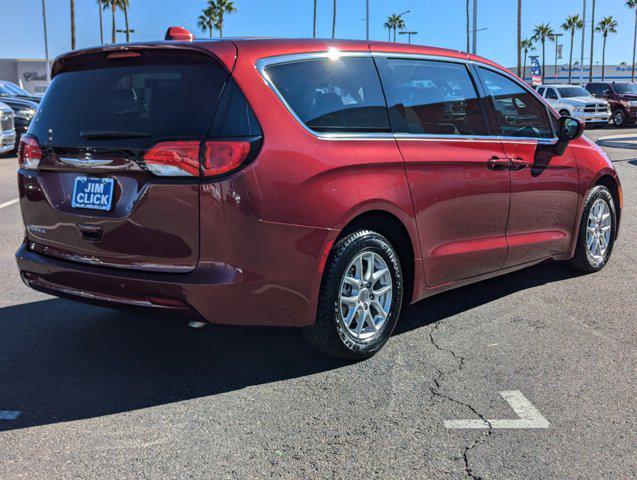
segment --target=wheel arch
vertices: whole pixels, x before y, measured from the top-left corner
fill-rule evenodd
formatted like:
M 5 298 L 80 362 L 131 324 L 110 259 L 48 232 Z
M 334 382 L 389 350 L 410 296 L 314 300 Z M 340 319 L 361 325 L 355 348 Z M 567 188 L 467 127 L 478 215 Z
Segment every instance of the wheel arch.
M 617 227 L 618 231 L 620 222 L 622 207 L 622 197 L 621 188 L 617 182 L 614 177 L 609 174 L 604 174 L 597 179 L 594 186 L 600 185 L 605 186 L 610 192 L 612 197 L 615 204 Z
M 414 266 L 414 262 L 417 257 L 414 251 L 414 243 L 405 224 L 394 214 L 385 210 L 370 210 L 359 214 L 350 220 L 341 231 L 336 239 L 336 242 L 353 232 L 362 229 L 369 229 L 377 232 L 389 240 L 397 251 L 403 272 L 404 282 L 404 296 L 403 303 L 406 305 L 410 303 L 414 295 L 415 270 Z

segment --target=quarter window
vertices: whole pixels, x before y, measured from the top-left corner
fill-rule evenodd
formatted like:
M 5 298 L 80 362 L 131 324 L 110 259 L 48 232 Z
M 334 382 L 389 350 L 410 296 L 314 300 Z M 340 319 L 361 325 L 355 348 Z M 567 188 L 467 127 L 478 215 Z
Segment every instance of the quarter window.
M 479 67 L 482 80 L 486 89 L 493 101 L 496 124 L 500 134 L 504 136 L 542 138 L 550 138 L 554 136 L 547 109 L 542 103 L 523 87 L 503 75 L 483 67 Z
M 368 57 L 342 57 L 337 59 L 310 59 L 296 62 L 273 65 L 266 68 L 267 75 L 293 111 L 308 128 L 319 132 L 388 132 L 390 128 L 386 106 L 379 78 L 373 60 Z
M 466 66 L 460 63 L 411 59 L 390 59 L 378 60 L 387 98 L 393 129 L 397 132 L 417 134 L 456 135 L 488 135 L 485 119 L 479 98 Z

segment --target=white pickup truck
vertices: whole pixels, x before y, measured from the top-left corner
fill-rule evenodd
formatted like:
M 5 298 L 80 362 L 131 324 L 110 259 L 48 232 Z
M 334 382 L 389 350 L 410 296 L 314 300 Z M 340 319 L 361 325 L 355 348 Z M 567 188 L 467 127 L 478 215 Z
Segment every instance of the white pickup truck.
M 14 125 L 14 111 L 7 105 L 1 102 L 0 103 L 0 154 L 4 154 L 13 150 L 15 146 L 16 133 Z
M 562 115 L 578 118 L 586 122 L 586 124 L 608 124 L 611 116 L 610 105 L 606 101 L 593 97 L 584 87 L 573 85 L 556 84 L 554 85 L 542 85 L 537 88 L 538 94 L 545 98 L 550 105 Z

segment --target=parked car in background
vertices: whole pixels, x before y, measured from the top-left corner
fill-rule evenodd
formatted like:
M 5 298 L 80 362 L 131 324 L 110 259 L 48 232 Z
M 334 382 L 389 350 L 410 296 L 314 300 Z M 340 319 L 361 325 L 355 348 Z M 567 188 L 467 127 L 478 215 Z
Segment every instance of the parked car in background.
M 16 135 L 14 148 L 17 149 L 20 139 L 26 132 L 41 100 L 39 97 L 33 96 L 10 82 L 4 81 L 0 81 L 0 101 L 12 108 L 15 114 L 15 125 Z
M 0 155 L 14 150 L 16 139 L 16 133 L 14 125 L 14 113 L 12 109 L 4 103 L 0 102 Z
M 106 46 L 59 56 L 52 68 L 53 80 L 20 147 L 18 181 L 25 238 L 16 254 L 22 280 L 33 289 L 85 302 L 183 311 L 212 323 L 302 327 L 310 344 L 327 354 L 351 360 L 367 359 L 383 346 L 396 326 L 402 305 L 454 288 L 549 260 L 570 260 L 572 267 L 588 273 L 602 269 L 610 257 L 621 216 L 621 188 L 616 170 L 605 154 L 583 134 L 583 121 L 558 115 L 534 91 L 501 66 L 483 58 L 453 50 L 389 43 L 295 39 L 233 39 L 192 41 L 192 34 L 174 27 L 167 42 Z
M 583 87 L 578 85 L 550 84 L 539 86 L 536 90 L 551 106 L 563 116 L 571 116 L 580 119 L 590 126 L 598 125 L 602 126 L 608 124 L 611 116 L 610 104 L 604 100 L 597 99 L 590 94 L 590 92 Z
M 612 114 L 612 119 L 615 126 L 619 128 L 624 127 L 628 124 L 637 121 L 637 83 L 625 82 L 593 82 L 586 85 L 586 88 L 594 97 L 604 99 L 610 103 Z
M 19 97 L 20 98 L 28 99 L 39 102 L 41 100 L 41 96 L 34 95 L 12 82 L 4 80 L 0 80 L 0 97 L 5 96 Z

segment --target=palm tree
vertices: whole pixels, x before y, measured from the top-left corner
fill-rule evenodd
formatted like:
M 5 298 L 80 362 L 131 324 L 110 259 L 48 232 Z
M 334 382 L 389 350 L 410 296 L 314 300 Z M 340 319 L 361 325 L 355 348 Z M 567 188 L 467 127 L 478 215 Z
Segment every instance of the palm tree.
M 97 0 L 99 14 L 100 26 L 100 40 L 102 46 L 104 43 L 103 25 L 102 4 L 101 0 Z
M 394 16 L 389 16 L 391 17 L 388 17 L 383 26 L 388 29 L 388 42 L 391 42 L 391 33 L 393 26 L 393 22 L 392 17 Z
M 589 78 L 589 82 L 593 82 L 593 72 L 594 54 L 595 20 L 595 14 L 596 0 L 592 0 L 592 8 L 591 29 L 591 33 L 590 56 L 590 65 Z
M 104 1 L 98 0 L 98 4 L 102 4 L 102 8 L 105 10 L 110 9 L 112 17 L 112 43 L 116 43 L 116 11 L 119 5 L 119 0 L 102 0 Z
M 130 5 L 130 0 L 118 0 L 119 7 L 123 10 L 125 19 L 125 28 L 126 42 L 129 43 L 130 41 L 130 31 L 129 24 L 128 9 Z
M 394 37 L 393 39 L 395 43 L 396 41 L 396 37 L 397 29 L 401 30 L 405 28 L 406 24 L 402 16 L 398 15 L 394 27 Z
M 216 14 L 215 10 L 210 7 L 204 9 L 198 18 L 197 23 L 198 27 L 204 32 L 208 31 L 211 39 L 218 20 Z
M 332 36 L 333 40 L 335 38 L 336 24 L 337 3 L 337 0 L 333 0 L 333 9 L 332 28 Z
M 533 33 L 532 40 L 536 42 L 539 41 L 542 45 L 542 75 L 545 76 L 545 44 L 547 40 L 554 41 L 556 37 L 554 32 L 550 24 L 541 24 L 536 26 Z
M 74 0 L 70 0 L 70 13 L 71 19 L 70 17 L 71 25 L 71 49 L 75 51 L 76 43 L 76 36 L 75 13 L 75 4 Z
M 532 39 L 525 39 L 520 41 L 521 52 L 525 53 L 524 54 L 524 59 L 522 73 L 521 77 L 524 79 L 526 72 L 527 56 L 529 51 L 534 51 L 536 50 Z
M 611 17 L 613 16 L 603 17 L 596 28 L 596 31 L 602 33 L 603 39 L 602 67 L 602 83 L 605 78 L 605 55 L 607 38 L 610 33 L 617 33 L 618 22 Z
M 522 17 L 522 0 L 518 0 L 517 11 L 517 67 L 518 73 L 519 78 L 521 75 L 521 52 L 522 48 L 521 45 L 522 37 L 521 39 Z
M 213 9 L 217 18 L 215 26 L 219 31 L 220 38 L 222 38 L 223 30 L 224 15 L 227 13 L 229 14 L 237 11 L 233 1 L 227 0 L 209 0 L 209 8 Z
M 637 46 L 637 0 L 627 0 L 626 5 L 628 8 L 635 9 L 635 22 L 634 33 L 633 50 L 632 65 L 631 82 L 635 82 L 635 65 Z
M 313 38 L 316 38 L 317 17 L 317 0 L 314 0 L 313 5 Z
M 572 74 L 571 70 L 572 68 L 574 37 L 577 30 L 583 29 L 584 25 L 583 21 L 578 15 L 574 15 L 566 18 L 565 22 L 561 26 L 562 29 L 567 32 L 570 32 L 570 45 L 569 68 L 569 74 L 568 83 L 571 83 Z

